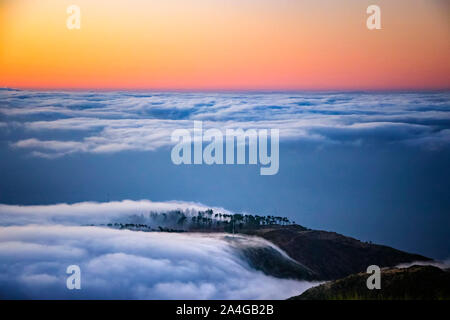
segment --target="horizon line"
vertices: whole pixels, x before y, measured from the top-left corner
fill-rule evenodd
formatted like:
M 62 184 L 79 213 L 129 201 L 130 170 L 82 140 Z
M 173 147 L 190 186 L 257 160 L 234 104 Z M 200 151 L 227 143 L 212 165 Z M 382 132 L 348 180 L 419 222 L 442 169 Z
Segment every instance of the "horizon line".
M 133 92 L 162 92 L 187 93 L 191 92 L 200 93 L 230 93 L 237 92 L 260 93 L 284 93 L 309 92 L 313 93 L 328 92 L 359 93 L 402 93 L 425 92 L 445 92 L 450 91 L 450 87 L 434 88 L 359 88 L 318 88 L 314 89 L 310 88 L 229 88 L 159 88 L 153 87 L 145 88 L 139 87 L 135 88 L 131 87 L 119 87 L 115 88 L 111 87 L 38 87 L 24 87 L 2 86 L 0 90 L 33 91 L 69 91 L 80 92 L 87 91 L 110 92 L 119 92 L 124 91 Z

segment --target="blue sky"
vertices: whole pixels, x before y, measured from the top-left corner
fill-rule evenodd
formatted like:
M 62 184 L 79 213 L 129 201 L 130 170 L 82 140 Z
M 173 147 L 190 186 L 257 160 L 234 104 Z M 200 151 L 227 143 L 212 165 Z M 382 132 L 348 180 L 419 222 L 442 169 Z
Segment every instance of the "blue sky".
M 239 212 L 284 215 L 307 227 L 329 230 L 441 259 L 449 256 L 450 194 L 450 92 L 358 93 L 169 93 L 147 92 L 52 92 L 1 90 L 0 123 L 0 203 L 16 205 L 67 203 L 132 199 L 137 200 L 168 201 L 173 200 L 195 202 Z M 192 130 L 194 120 L 202 120 L 205 127 L 232 128 L 280 128 L 280 169 L 276 176 L 260 176 L 258 166 L 175 166 L 170 159 L 170 133 L 177 128 Z

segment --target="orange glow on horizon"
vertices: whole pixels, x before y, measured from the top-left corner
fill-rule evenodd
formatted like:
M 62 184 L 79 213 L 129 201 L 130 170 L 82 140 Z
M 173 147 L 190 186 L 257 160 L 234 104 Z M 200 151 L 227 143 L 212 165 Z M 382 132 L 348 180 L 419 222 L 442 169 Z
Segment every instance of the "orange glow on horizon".
M 334 1 L 330 0 L 167 0 L 163 1 L 121 0 L 114 1 L 62 0 L 8 0 L 0 2 L 0 86 L 25 88 L 148 89 L 218 89 L 231 90 L 254 89 L 286 90 L 371 89 L 375 90 L 416 89 L 450 89 L 450 6 L 445 0 L 379 0 L 375 1 L 355 0 Z M 381 6 L 382 29 L 369 31 L 366 27 L 366 7 L 372 3 Z M 81 9 L 81 30 L 66 29 L 66 7 L 76 3 Z

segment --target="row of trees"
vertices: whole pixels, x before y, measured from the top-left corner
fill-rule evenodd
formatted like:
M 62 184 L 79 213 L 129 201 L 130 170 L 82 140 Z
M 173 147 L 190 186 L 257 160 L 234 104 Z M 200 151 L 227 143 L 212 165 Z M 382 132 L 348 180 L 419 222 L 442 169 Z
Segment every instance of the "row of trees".
M 197 216 L 191 216 L 191 221 L 194 226 L 201 228 L 205 228 L 222 227 L 232 232 L 237 229 L 248 228 L 254 228 L 266 225 L 282 225 L 295 224 L 295 222 L 291 222 L 287 217 L 273 216 L 269 215 L 265 216 L 246 214 L 236 214 L 216 213 L 211 209 L 204 211 L 199 211 Z M 188 220 L 184 218 L 178 222 L 182 224 Z
M 147 231 L 163 231 L 178 232 L 192 230 L 207 230 L 222 231 L 234 233 L 241 229 L 253 229 L 261 226 L 274 225 L 282 225 L 295 224 L 294 220 L 291 222 L 288 218 L 279 216 L 265 216 L 246 214 L 231 214 L 218 212 L 214 212 L 211 208 L 207 210 L 195 212 L 184 212 L 180 210 L 175 210 L 167 212 L 151 212 L 148 216 L 140 215 L 136 215 L 129 217 L 126 223 L 121 222 L 111 223 L 107 225 L 114 228 Z

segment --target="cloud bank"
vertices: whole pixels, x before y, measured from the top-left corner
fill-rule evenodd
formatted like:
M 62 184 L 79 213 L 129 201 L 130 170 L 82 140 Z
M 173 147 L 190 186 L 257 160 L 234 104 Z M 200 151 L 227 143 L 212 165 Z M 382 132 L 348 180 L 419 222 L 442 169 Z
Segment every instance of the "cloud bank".
M 240 246 L 270 247 L 279 251 L 282 258 L 290 259 L 286 254 L 272 244 L 262 239 L 240 235 L 229 239 L 231 235 L 215 234 L 141 232 L 93 226 L 79 226 L 87 221 L 107 221 L 115 217 L 124 216 L 145 210 L 166 210 L 176 208 L 188 211 L 206 208 L 201 205 L 177 202 L 155 203 L 148 201 L 121 201 L 123 202 L 64 204 L 41 206 L 22 206 L 0 205 L 0 298 L 16 299 L 284 299 L 302 292 L 317 283 L 272 277 L 252 268 L 239 251 Z M 70 265 L 78 265 L 81 269 L 81 290 L 67 290 L 66 285 L 66 268 Z
M 203 120 L 205 128 L 279 128 L 281 140 L 308 141 L 321 144 L 349 143 L 354 144 L 380 142 L 399 143 L 436 149 L 448 146 L 450 142 L 450 92 L 424 93 L 206 93 L 110 92 L 48 92 L 9 90 L 0 90 L 2 100 L 0 134 L 9 131 L 20 132 L 21 139 L 7 139 L 11 147 L 30 151 L 33 155 L 51 158 L 76 153 L 89 153 L 96 154 L 129 151 L 149 151 L 171 145 L 170 136 L 173 130 L 181 128 L 193 130 L 193 120 Z
M 148 233 L 93 227 L 84 227 L 53 225 L 48 226 L 0 226 L 0 298 L 64 299 L 283 299 L 300 293 L 315 284 L 314 283 L 271 277 L 250 268 L 246 262 L 221 238 L 204 236 L 197 234 Z M 74 264 L 81 267 L 81 290 L 67 290 L 66 285 L 66 267 Z
M 130 217 L 137 216 L 141 216 L 148 217 L 149 213 L 153 212 L 158 213 L 179 210 L 187 216 L 196 215 L 198 211 L 204 211 L 208 209 L 212 209 L 216 212 L 227 213 L 231 213 L 224 208 L 212 207 L 208 207 L 199 203 L 175 201 L 167 202 L 154 202 L 147 200 L 134 201 L 132 200 L 123 200 L 124 201 L 101 202 L 83 202 L 71 204 L 64 203 L 51 205 L 35 205 L 25 206 L 0 204 L 0 225 L 7 226 L 11 225 L 44 224 L 84 225 L 93 224 L 104 224 L 117 221 L 126 222 Z
M 443 269 L 450 269 L 450 259 L 446 259 L 442 261 L 417 261 L 409 263 L 405 263 L 397 265 L 396 267 L 399 268 L 408 268 L 415 265 L 427 266 L 428 265 L 437 267 Z

